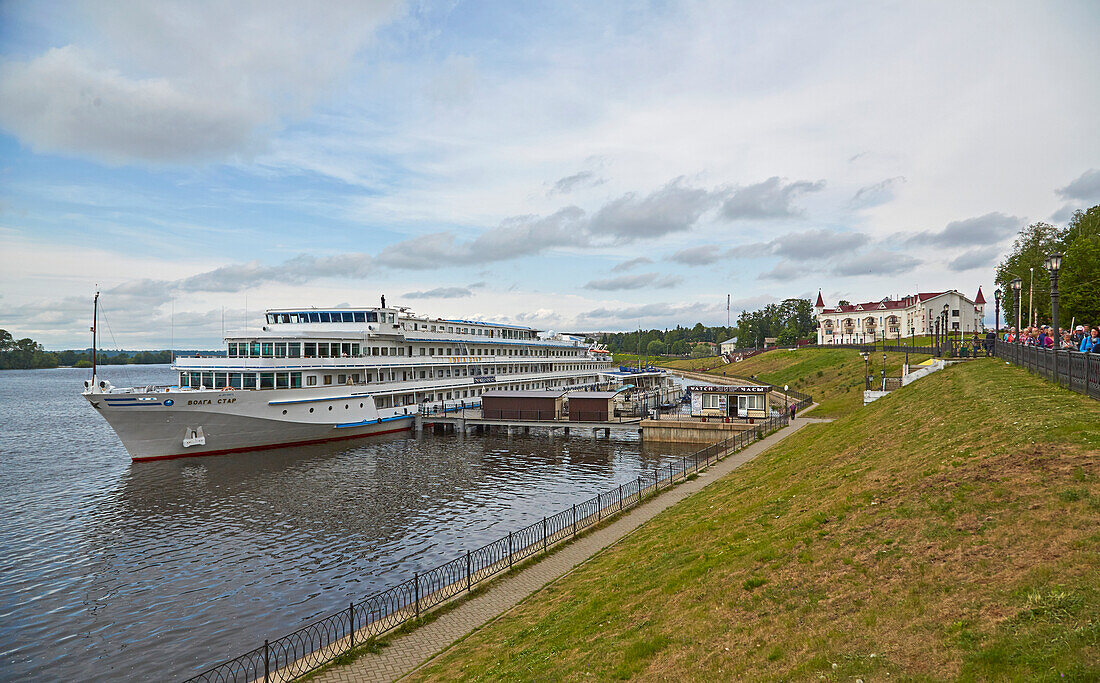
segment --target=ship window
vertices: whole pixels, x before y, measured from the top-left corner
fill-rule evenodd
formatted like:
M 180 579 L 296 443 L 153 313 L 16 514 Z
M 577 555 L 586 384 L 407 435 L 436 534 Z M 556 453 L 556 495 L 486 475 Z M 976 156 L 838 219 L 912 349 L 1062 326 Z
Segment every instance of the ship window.
M 314 375 L 310 375 L 306 376 L 306 386 L 315 386 L 317 383 L 317 377 Z
M 259 373 L 259 389 L 270 389 L 274 387 L 274 373 Z
M 387 315 L 390 323 L 394 323 L 395 321 L 395 314 L 391 313 Z
M 266 317 L 267 322 L 270 324 L 270 323 L 274 323 L 274 315 L 272 314 L 267 314 Z
M 216 372 L 214 380 L 214 387 L 220 389 L 228 386 L 227 373 L 221 372 Z
M 351 343 L 343 343 L 341 346 L 341 352 L 343 357 L 348 357 L 352 355 Z
M 201 383 L 203 387 L 208 388 L 213 388 L 214 385 L 213 380 L 213 373 L 209 372 L 201 372 Z
M 286 343 L 275 343 L 275 354 L 274 354 L 276 358 L 282 358 L 286 357 Z
M 331 385 L 332 383 L 332 375 L 324 375 L 323 378 L 323 384 L 326 385 Z
M 297 313 L 290 313 L 289 315 L 288 313 L 289 322 L 293 324 L 295 324 L 299 322 L 298 315 Z
M 355 373 L 351 375 L 352 381 L 354 384 L 358 384 L 360 380 L 360 375 L 357 373 Z
M 242 387 L 241 373 L 229 373 L 229 386 L 234 389 L 241 389 Z
M 186 372 L 180 372 L 179 375 L 179 383 L 181 387 L 190 387 L 190 374 Z
M 337 383 L 341 385 L 346 384 L 347 382 L 347 375 L 345 374 L 341 374 L 337 375 Z
M 351 343 L 351 356 L 355 357 L 359 357 L 361 349 L 360 344 L 356 343 Z
M 237 357 L 237 343 L 228 343 L 228 349 L 227 353 L 228 357 L 232 358 Z
M 257 385 L 257 381 L 256 374 L 252 373 L 246 373 L 242 375 L 242 389 L 255 389 Z
M 273 343 L 262 343 L 262 357 L 267 358 L 271 358 L 273 355 Z
M 381 355 L 383 356 L 387 356 L 388 354 L 388 347 L 383 347 L 379 350 L 381 350 Z
M 303 312 L 301 315 L 302 322 L 306 322 L 315 323 L 320 322 L 320 317 L 319 313 L 315 312 Z
M 287 323 L 291 322 L 290 319 L 290 315 L 288 314 L 280 314 L 280 320 L 278 320 L 282 323 Z
M 250 347 L 250 357 L 260 357 L 260 353 L 261 347 L 259 342 L 251 342 Z
M 320 343 L 317 345 L 318 349 L 318 357 L 325 358 L 329 357 L 329 345 L 326 343 Z
M 301 353 L 301 343 L 287 343 L 287 356 L 291 358 L 296 358 L 300 357 Z
M 330 312 L 319 312 L 320 322 L 327 323 L 331 322 Z
M 310 343 L 306 342 L 308 343 L 304 343 L 304 357 L 309 358 L 315 358 L 317 355 L 317 343 Z
M 354 313 L 354 322 L 362 323 L 366 321 L 365 313 L 360 311 Z
M 369 311 L 366 314 L 366 322 L 378 322 L 377 312 Z
M 289 387 L 289 373 L 284 373 L 276 373 L 276 388 L 284 389 Z
M 431 347 L 428 349 L 430 357 L 435 355 L 435 349 L 434 347 Z

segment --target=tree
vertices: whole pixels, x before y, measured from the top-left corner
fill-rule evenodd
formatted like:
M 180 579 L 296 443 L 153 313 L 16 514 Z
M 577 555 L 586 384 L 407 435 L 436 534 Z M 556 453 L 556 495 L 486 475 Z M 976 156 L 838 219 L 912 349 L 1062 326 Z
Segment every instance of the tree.
M 1029 304 L 1033 305 L 1036 322 L 1050 321 L 1051 312 L 1050 289 L 1048 274 L 1043 264 L 1049 254 L 1061 250 L 1062 234 L 1054 225 L 1038 221 L 1022 229 L 1013 245 L 1012 251 L 997 268 L 995 281 L 1006 294 L 1003 304 L 1006 322 L 1010 325 L 1015 325 L 1017 319 L 1016 304 L 1010 282 L 1017 277 L 1021 279 L 1020 304 L 1021 314 L 1019 318 L 1023 326 L 1028 326 Z
M 649 356 L 660 356 L 666 354 L 666 346 L 664 342 L 657 340 L 651 340 L 646 346 L 646 351 Z
M 703 343 L 698 343 L 691 349 L 691 356 L 694 358 L 698 358 L 714 356 L 715 354 L 709 344 Z
M 14 346 L 14 342 L 11 333 L 4 329 L 0 329 L 0 352 L 11 350 Z
M 1079 324 L 1100 325 L 1100 250 L 1100 204 L 1085 211 L 1077 211 L 1071 219 L 1065 232 L 1065 249 L 1059 282 L 1060 300 L 1060 325 L 1068 328 L 1074 319 Z
M 674 355 L 687 355 L 691 353 L 691 349 L 686 341 L 682 339 L 676 341 L 672 344 L 670 352 Z

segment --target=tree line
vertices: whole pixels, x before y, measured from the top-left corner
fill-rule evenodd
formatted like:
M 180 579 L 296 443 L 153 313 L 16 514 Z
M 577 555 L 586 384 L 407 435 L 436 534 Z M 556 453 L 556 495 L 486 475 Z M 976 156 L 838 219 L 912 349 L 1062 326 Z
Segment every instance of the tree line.
M 775 304 L 769 304 L 758 311 L 742 311 L 735 326 L 706 326 L 698 322 L 692 327 L 679 326 L 663 330 L 655 329 L 601 335 L 599 341 L 614 353 L 624 353 L 654 356 L 672 355 L 679 356 L 705 356 L 715 354 L 711 344 L 718 344 L 736 337 L 738 349 L 764 345 L 765 339 L 775 337 L 779 345 L 792 345 L 799 340 L 813 336 L 815 322 L 811 301 L 791 298 Z
M 1100 325 L 1100 230 L 1100 204 L 1085 210 L 1078 210 L 1063 228 L 1044 222 L 1036 222 L 1022 229 L 1014 243 L 1012 250 L 997 267 L 995 281 L 1004 294 L 1001 306 L 1003 325 L 1016 325 L 1017 317 L 1015 296 L 1009 283 L 1018 276 L 1022 281 L 1019 304 L 1021 325 L 1027 327 L 1030 309 L 1037 324 L 1052 323 L 1051 281 L 1044 262 L 1051 253 L 1058 252 L 1064 254 L 1058 280 L 1059 299 L 1059 326 L 1068 328 L 1075 319 L 1077 324 Z
M 91 367 L 91 349 L 81 350 L 46 351 L 41 344 L 29 338 L 15 340 L 12 334 L 6 330 L 0 329 L 0 369 L 31 369 L 54 368 L 61 366 Z M 173 352 L 169 350 L 157 351 L 96 351 L 96 361 L 98 365 L 167 364 L 172 360 Z M 174 355 L 184 355 L 196 352 L 190 351 L 177 351 Z

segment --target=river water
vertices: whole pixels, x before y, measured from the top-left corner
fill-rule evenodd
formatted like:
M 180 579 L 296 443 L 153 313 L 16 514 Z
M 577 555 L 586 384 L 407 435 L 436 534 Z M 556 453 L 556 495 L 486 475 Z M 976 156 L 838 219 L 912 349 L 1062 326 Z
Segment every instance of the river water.
M 696 448 L 666 444 L 643 444 L 634 433 L 613 432 L 610 440 L 589 435 L 381 436 L 355 443 L 133 464 L 109 426 L 79 395 L 87 370 L 0 371 L 0 680 L 170 680 L 184 678 L 406 578 L 614 486 Z M 101 374 L 117 386 L 172 382 L 169 366 L 106 367 Z

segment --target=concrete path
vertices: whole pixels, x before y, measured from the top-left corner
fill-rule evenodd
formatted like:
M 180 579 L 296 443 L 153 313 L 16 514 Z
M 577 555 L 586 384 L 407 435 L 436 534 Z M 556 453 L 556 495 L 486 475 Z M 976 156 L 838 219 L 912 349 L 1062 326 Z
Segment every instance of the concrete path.
M 470 599 L 434 621 L 392 641 L 377 654 L 365 654 L 353 663 L 332 668 L 316 676 L 317 683 L 354 683 L 397 680 L 425 664 L 460 638 L 496 619 L 545 586 L 567 574 L 577 566 L 629 534 L 661 512 L 728 474 L 807 424 L 827 422 L 832 420 L 799 417 L 791 425 L 702 471 L 697 479 L 681 483 L 623 514 L 606 526 L 585 534 L 572 543 L 514 575 L 499 578 L 489 584 L 487 592 Z

